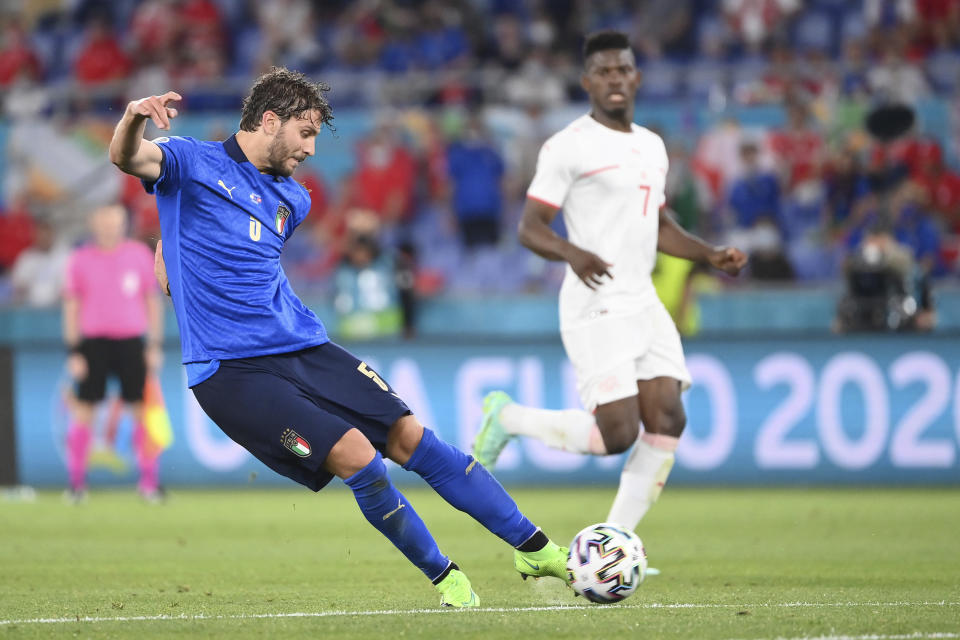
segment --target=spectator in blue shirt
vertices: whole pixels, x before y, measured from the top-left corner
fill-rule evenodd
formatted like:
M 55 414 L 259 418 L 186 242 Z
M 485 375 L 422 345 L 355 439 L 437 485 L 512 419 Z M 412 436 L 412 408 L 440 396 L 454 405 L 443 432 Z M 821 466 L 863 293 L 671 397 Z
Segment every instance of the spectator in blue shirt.
M 778 219 L 780 207 L 780 188 L 776 173 L 764 170 L 759 163 L 759 151 L 755 142 L 747 141 L 741 145 L 740 153 L 744 169 L 743 175 L 736 179 L 731 186 L 729 204 L 735 216 L 735 226 L 744 229 L 752 228 L 761 220 L 766 218 L 774 222 Z
M 452 204 L 463 243 L 468 248 L 496 244 L 499 238 L 502 203 L 502 181 L 504 174 L 504 163 L 499 152 L 490 140 L 479 115 L 471 115 L 461 138 L 449 144 L 447 151 L 447 166 L 452 188 Z
M 780 227 L 781 195 L 777 174 L 760 166 L 759 150 L 755 142 L 747 140 L 741 144 L 740 153 L 744 173 L 732 182 L 728 202 L 733 224 L 727 241 L 741 247 L 751 255 L 750 263 L 751 273 L 754 278 L 765 280 L 791 280 L 794 276 L 794 271 L 785 254 L 783 243 L 783 231 Z

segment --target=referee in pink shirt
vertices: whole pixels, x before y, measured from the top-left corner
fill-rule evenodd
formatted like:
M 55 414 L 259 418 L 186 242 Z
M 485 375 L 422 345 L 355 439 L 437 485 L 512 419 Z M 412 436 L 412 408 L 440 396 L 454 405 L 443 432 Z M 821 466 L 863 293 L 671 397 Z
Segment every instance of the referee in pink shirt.
M 134 444 L 140 475 L 138 490 L 147 501 L 160 500 L 157 455 L 148 448 L 143 422 L 143 395 L 147 370 L 160 366 L 163 311 L 159 291 L 153 275 L 153 257 L 147 246 L 126 237 L 126 212 L 120 205 L 108 205 L 96 209 L 90 218 L 93 242 L 75 250 L 70 256 L 65 280 L 63 314 L 64 339 L 69 350 L 68 371 L 76 382 L 76 398 L 67 435 L 67 463 L 70 486 L 68 496 L 74 503 L 86 498 L 86 470 L 92 435 L 91 424 L 95 405 L 104 398 L 107 377 L 113 375 L 120 379 L 122 400 L 135 419 Z

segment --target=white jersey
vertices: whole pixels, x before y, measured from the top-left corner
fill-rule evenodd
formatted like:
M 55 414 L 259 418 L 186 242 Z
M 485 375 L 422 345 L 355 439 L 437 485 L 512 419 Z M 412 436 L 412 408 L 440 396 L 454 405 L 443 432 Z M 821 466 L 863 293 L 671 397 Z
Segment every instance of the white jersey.
M 593 291 L 584 285 L 568 265 L 560 294 L 560 328 L 575 327 L 605 316 L 621 316 L 639 312 L 659 302 L 650 276 L 656 260 L 659 210 L 665 201 L 664 191 L 668 162 L 665 145 L 657 134 L 635 124 L 630 133 L 613 130 L 585 114 L 547 140 L 540 151 L 535 175 L 527 193 L 528 197 L 562 209 L 569 241 L 579 247 L 592 252 L 611 264 L 612 281 L 603 277 L 603 284 Z

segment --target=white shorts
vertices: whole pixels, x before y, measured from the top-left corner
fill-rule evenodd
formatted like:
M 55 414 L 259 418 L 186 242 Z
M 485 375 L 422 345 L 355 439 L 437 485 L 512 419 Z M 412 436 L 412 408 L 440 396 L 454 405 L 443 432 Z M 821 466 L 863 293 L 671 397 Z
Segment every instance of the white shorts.
M 573 328 L 561 330 L 561 336 L 567 354 L 576 371 L 579 396 L 585 409 L 592 411 L 599 405 L 637 395 L 637 381 L 669 376 L 680 381 L 683 389 L 689 388 L 692 381 L 686 366 L 680 337 L 673 320 L 662 304 L 658 302 L 641 313 L 614 317 L 601 317 Z

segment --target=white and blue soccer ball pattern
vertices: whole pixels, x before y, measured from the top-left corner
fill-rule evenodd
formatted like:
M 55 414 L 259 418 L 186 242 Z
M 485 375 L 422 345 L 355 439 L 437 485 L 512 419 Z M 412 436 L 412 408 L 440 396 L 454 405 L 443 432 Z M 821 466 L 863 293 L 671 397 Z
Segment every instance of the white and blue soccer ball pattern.
M 614 523 L 598 523 L 585 528 L 576 535 L 569 546 L 567 568 L 572 588 L 580 595 L 595 603 L 612 603 L 625 599 L 633 593 L 646 577 L 647 561 L 642 541 L 634 532 Z

